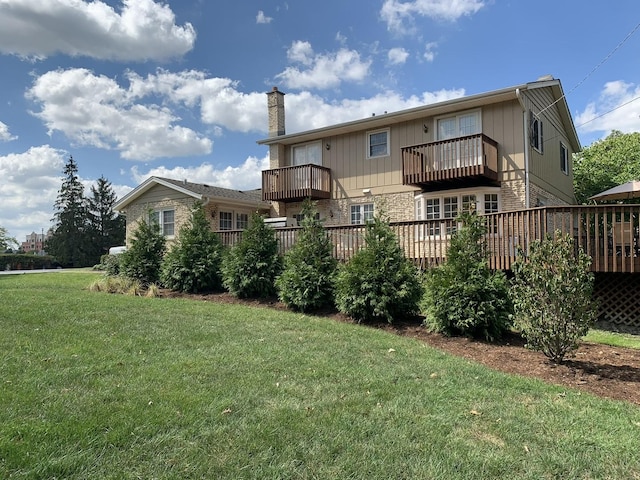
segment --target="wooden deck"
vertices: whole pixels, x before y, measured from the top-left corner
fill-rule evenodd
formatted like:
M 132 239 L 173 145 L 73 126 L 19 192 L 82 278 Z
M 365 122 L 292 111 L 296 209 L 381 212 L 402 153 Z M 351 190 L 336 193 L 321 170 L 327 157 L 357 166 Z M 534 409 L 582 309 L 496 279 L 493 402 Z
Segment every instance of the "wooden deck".
M 579 206 L 545 207 L 486 215 L 488 233 L 486 237 L 490 266 L 494 269 L 509 270 L 522 251 L 525 255 L 533 241 L 542 239 L 548 234 L 552 235 L 569 233 L 574 240 L 576 249 L 581 248 L 592 257 L 592 270 L 596 272 L 617 273 L 640 273 L 640 247 L 638 238 L 640 213 L 640 205 L 604 205 L 600 206 Z M 445 261 L 451 233 L 459 226 L 454 220 L 426 220 L 422 221 L 391 222 L 392 227 L 406 256 L 422 268 L 426 268 L 440 264 Z M 360 225 L 326 226 L 334 247 L 334 256 L 342 261 L 348 260 L 364 243 L 364 226 Z M 300 227 L 275 229 L 282 254 L 295 243 Z M 242 231 L 233 230 L 219 233 L 225 245 L 233 245 L 240 238 Z
M 317 199 L 325 199 L 330 198 L 331 188 L 331 176 L 329 168 L 311 164 L 292 166 L 262 171 L 262 189 L 264 201 L 279 201 L 288 202 L 301 201 L 306 198 Z

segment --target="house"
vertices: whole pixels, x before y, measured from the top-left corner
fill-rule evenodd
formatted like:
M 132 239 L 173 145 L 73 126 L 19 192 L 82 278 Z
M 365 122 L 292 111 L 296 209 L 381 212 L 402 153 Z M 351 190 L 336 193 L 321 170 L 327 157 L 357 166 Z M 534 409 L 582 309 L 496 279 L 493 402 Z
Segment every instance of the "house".
M 262 201 L 260 190 L 241 191 L 168 178 L 150 177 L 116 203 L 113 209 L 126 214 L 126 237 L 129 242 L 141 219 L 157 221 L 165 237 L 170 241 L 174 239 L 182 225 L 189 220 L 193 205 L 197 202 L 202 203 L 213 230 L 220 231 L 245 229 L 252 213 L 257 211 L 267 215 L 271 204 Z
M 268 93 L 269 137 L 257 143 L 269 146 L 270 168 L 262 174 L 262 200 L 271 202 L 271 216 L 296 217 L 300 214 L 302 200 L 308 196 L 315 200 L 326 225 L 361 224 L 374 215 L 381 198 L 390 221 L 453 219 L 459 212 L 474 209 L 480 213 L 510 211 L 548 205 L 574 204 L 572 155 L 581 148 L 560 81 L 549 76 L 534 82 L 344 123 L 292 134 L 285 133 L 284 94 L 275 87 Z

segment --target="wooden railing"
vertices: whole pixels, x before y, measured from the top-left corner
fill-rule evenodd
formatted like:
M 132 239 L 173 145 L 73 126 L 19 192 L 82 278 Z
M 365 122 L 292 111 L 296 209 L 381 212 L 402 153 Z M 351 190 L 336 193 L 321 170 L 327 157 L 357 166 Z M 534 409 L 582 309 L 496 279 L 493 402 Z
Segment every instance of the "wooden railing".
M 276 169 L 266 170 L 262 172 L 262 195 L 264 201 L 299 201 L 309 197 L 312 199 L 326 199 L 330 197 L 331 182 L 330 169 L 325 167 L 312 164 L 305 165 L 284 167 Z
M 640 273 L 640 254 L 639 233 L 640 205 L 612 205 L 606 206 L 580 206 L 546 207 L 486 215 L 487 234 L 486 239 L 490 265 L 492 269 L 510 270 L 518 257 L 527 255 L 532 242 L 543 239 L 546 235 L 569 234 L 574 240 L 574 245 L 592 257 L 592 270 L 598 272 L 613 272 Z M 446 259 L 450 236 L 460 226 L 454 219 L 395 222 L 390 224 L 405 255 L 422 268 L 428 268 L 443 263 Z M 334 257 L 346 262 L 364 244 L 364 225 L 359 225 L 326 226 L 327 233 L 332 240 Z M 300 227 L 274 229 L 279 242 L 280 253 L 284 253 L 296 242 Z M 242 230 L 219 232 L 225 245 L 233 245 L 241 238 Z
M 403 163 L 403 183 L 410 185 L 423 185 L 434 183 L 461 181 L 483 178 L 494 182 L 498 180 L 498 143 L 482 133 L 458 138 L 405 147 L 401 148 Z

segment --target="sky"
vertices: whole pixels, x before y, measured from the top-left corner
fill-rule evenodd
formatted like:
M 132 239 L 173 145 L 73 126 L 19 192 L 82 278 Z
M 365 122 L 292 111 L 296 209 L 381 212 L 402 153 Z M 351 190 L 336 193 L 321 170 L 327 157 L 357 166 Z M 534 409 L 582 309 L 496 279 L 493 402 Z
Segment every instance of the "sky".
M 261 187 L 261 170 L 268 168 L 268 148 L 255 143 L 267 137 L 267 92 L 276 86 L 285 93 L 286 131 L 292 133 L 455 98 L 520 85 L 550 74 L 561 81 L 583 148 L 615 131 L 640 131 L 640 6 L 637 0 L 590 1 L 578 0 L 353 0 L 295 1 L 239 0 L 0 0 L 0 225 L 20 242 L 29 234 L 50 229 L 65 162 L 71 155 L 78 164 L 78 174 L 87 189 L 104 175 L 120 198 L 151 175 L 182 179 L 242 190 Z

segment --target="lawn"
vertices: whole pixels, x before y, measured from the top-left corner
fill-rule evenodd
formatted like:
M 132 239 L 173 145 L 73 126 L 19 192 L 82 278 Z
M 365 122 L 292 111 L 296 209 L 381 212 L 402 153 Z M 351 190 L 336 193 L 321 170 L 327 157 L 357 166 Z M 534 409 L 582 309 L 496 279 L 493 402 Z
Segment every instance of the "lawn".
M 69 478 L 157 479 L 214 478 L 325 479 L 422 478 L 465 479 L 613 478 L 640 479 L 640 409 L 630 404 L 607 400 L 525 378 L 505 375 L 435 350 L 418 341 L 365 327 L 311 316 L 240 305 L 224 305 L 180 299 L 130 297 L 89 292 L 86 288 L 96 276 L 90 272 L 0 276 L 0 478 L 30 479 Z

